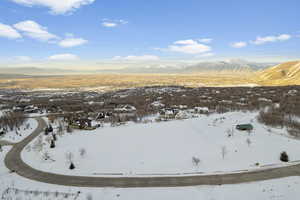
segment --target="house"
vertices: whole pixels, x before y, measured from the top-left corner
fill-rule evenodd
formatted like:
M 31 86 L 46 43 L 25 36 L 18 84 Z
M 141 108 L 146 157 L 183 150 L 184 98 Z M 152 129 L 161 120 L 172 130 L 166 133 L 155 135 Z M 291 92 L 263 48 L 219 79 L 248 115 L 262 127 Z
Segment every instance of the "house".
M 236 126 L 237 131 L 238 130 L 245 131 L 250 131 L 254 129 L 252 128 L 254 128 L 252 124 L 240 124 Z
M 40 111 L 39 108 L 32 105 L 28 105 L 30 106 L 26 106 L 24 110 L 25 113 L 38 113 Z
M 133 106 L 128 104 L 124 105 L 120 105 L 116 107 L 118 108 L 113 109 L 116 111 L 121 112 L 135 112 L 136 110 L 137 109 Z
M 110 112 L 99 112 L 96 117 L 96 120 L 103 120 L 108 118 L 114 115 Z
M 79 129 L 89 130 L 93 130 L 97 127 L 92 126 L 92 120 L 91 120 L 87 118 L 76 118 L 78 119 L 73 119 L 69 120 L 69 124 L 72 128 Z
M 175 115 L 175 119 L 188 119 L 189 117 L 189 116 L 188 112 L 184 111 L 181 111 L 181 110 Z
M 14 106 L 12 110 L 15 112 L 23 112 L 25 108 L 25 106 L 24 106 L 18 105 L 20 106 Z
M 169 108 L 165 108 L 167 109 L 163 109 L 159 111 L 160 117 L 160 118 L 167 119 L 171 119 L 175 118 L 175 117 L 179 112 L 179 110 L 177 109 Z
M 93 122 L 89 119 L 85 118 L 83 119 L 78 119 L 76 123 L 78 124 L 80 129 L 82 129 L 91 128 L 92 126 L 91 122 Z
M 204 114 L 208 114 L 209 112 L 209 108 L 207 107 L 195 107 L 194 110 L 196 113 Z
M 165 107 L 165 105 L 159 101 L 154 101 L 153 104 L 152 102 L 150 106 L 154 108 L 161 108 Z

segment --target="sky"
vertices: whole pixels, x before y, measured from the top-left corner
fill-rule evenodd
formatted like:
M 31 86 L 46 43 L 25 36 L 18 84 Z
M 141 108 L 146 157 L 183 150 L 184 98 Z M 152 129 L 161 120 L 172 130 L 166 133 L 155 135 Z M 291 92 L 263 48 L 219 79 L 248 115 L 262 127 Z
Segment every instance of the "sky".
M 258 62 L 283 62 L 289 60 L 299 60 L 300 56 L 300 0 L 253 0 L 249 1 L 233 0 L 222 1 L 218 0 L 152 0 L 146 1 L 134 0 L 0 0 L 0 66 L 62 67 L 75 68 L 102 68 L 139 66 L 151 63 L 159 65 L 175 65 L 181 63 L 194 63 L 207 61 L 241 59 Z

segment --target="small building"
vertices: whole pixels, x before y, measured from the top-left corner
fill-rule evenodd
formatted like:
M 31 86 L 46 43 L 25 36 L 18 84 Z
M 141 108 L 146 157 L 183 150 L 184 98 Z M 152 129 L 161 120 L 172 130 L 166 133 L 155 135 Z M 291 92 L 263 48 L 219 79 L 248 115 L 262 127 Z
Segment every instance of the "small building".
M 250 131 L 254 129 L 252 128 L 254 128 L 252 124 L 240 124 L 236 126 L 237 131 L 238 130 L 245 131 Z
M 189 116 L 188 112 L 184 111 L 181 111 L 181 110 L 175 115 L 175 119 L 188 119 L 189 117 Z
M 96 117 L 96 120 L 103 120 L 109 118 L 113 116 L 113 113 L 111 112 L 99 112 Z
M 163 109 L 159 111 L 160 117 L 162 119 L 174 119 L 177 114 L 178 114 L 180 110 L 172 108 L 165 108 L 167 109 Z
M 92 128 L 92 120 L 85 118 L 80 118 L 82 119 L 77 119 L 75 122 L 79 128 L 80 129 L 88 129 Z
M 115 111 L 120 112 L 135 112 L 137 110 L 134 106 L 127 104 L 125 105 L 118 105 L 117 108 L 114 109 Z
M 209 114 L 209 108 L 207 107 L 195 107 L 194 110 L 194 112 L 202 114 Z

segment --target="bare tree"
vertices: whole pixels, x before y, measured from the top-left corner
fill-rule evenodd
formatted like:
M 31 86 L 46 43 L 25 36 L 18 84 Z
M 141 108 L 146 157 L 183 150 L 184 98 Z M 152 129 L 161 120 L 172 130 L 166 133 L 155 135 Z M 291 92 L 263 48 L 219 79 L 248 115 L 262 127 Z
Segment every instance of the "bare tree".
M 227 137 L 231 137 L 234 136 L 234 129 L 232 128 L 230 128 L 226 130 L 227 136 Z
M 32 149 L 38 152 L 41 152 L 43 149 L 43 137 L 41 134 L 34 143 L 32 148 L 34 148 Z
M 83 158 L 86 156 L 86 149 L 85 148 L 81 148 L 79 149 L 79 153 L 82 159 Z
M 47 136 L 46 137 L 45 141 L 50 144 L 52 139 L 53 138 L 49 135 Z
M 222 146 L 221 150 L 222 158 L 224 159 L 227 153 L 227 150 L 226 146 Z
M 61 136 L 63 135 L 65 130 L 64 129 L 63 123 L 60 121 L 59 122 L 57 132 L 58 135 Z
M 46 151 L 42 153 L 42 156 L 43 160 L 49 160 L 50 158 L 50 154 Z
M 20 128 L 21 124 L 22 126 L 25 121 L 26 121 L 26 117 L 25 117 L 24 113 L 20 112 L 6 112 L 0 119 L 0 125 L 1 127 L 5 127 L 7 130 L 8 128 L 12 131 L 16 129 Z
M 247 137 L 246 142 L 248 146 L 249 148 L 252 142 L 249 137 L 248 139 Z
M 67 130 L 68 133 L 72 133 L 73 131 L 72 127 L 69 125 L 68 125 L 66 130 Z
M 72 152 L 67 152 L 65 156 L 66 158 L 67 163 L 69 164 L 73 163 L 74 156 Z
M 192 161 L 195 166 L 198 166 L 200 162 L 200 159 L 196 157 L 192 157 Z

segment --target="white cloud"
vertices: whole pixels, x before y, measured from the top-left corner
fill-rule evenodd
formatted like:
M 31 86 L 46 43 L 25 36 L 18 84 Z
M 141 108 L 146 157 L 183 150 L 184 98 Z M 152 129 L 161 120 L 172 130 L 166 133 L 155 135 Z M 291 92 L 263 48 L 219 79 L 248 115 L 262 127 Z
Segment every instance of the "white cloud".
M 287 34 L 280 34 L 282 35 L 275 36 L 271 36 L 261 37 L 259 36 L 256 38 L 257 39 L 252 42 L 257 45 L 261 45 L 267 43 L 273 42 L 284 41 L 289 40 L 291 37 L 291 35 Z
M 56 14 L 63 14 L 74 11 L 84 5 L 87 5 L 92 3 L 96 0 L 10 0 L 16 3 L 21 4 L 27 6 L 41 6 L 48 7 L 51 11 L 51 13 Z
M 26 62 L 30 61 L 33 59 L 31 57 L 27 56 L 16 56 L 15 59 L 19 61 Z
M 128 23 L 128 21 L 122 20 L 116 20 L 106 19 L 102 19 L 102 21 L 101 25 L 104 27 L 111 28 L 116 27 L 120 25 L 123 25 Z
M 180 40 L 174 42 L 174 45 L 170 45 L 168 48 L 168 51 L 177 52 L 188 54 L 200 54 L 205 53 L 211 51 L 211 47 L 207 45 L 199 43 L 198 41 L 192 40 Z
M 207 44 L 212 42 L 214 40 L 210 38 L 204 38 L 197 40 L 202 43 L 206 43 Z
M 102 26 L 107 27 L 115 27 L 118 25 L 116 23 L 110 22 L 102 22 Z
M 241 42 L 243 41 L 239 42 L 236 42 L 231 44 L 232 47 L 235 48 L 242 48 L 247 46 L 249 44 L 246 42 Z
M 56 39 L 58 39 L 58 36 L 48 32 L 46 27 L 44 27 L 33 21 L 29 20 L 25 21 L 23 21 L 16 24 L 14 26 L 16 29 L 22 32 L 27 36 L 41 41 L 48 41 Z
M 68 61 L 79 60 L 79 57 L 77 55 L 71 54 L 55 54 L 57 55 L 53 55 L 47 58 L 50 60 L 59 61 Z
M 12 27 L 11 26 L 0 23 L 0 37 L 5 37 L 11 39 L 13 39 L 22 38 L 21 34 L 16 30 Z
M 175 41 L 174 44 L 188 45 L 192 45 L 197 44 L 197 42 L 193 40 L 189 39 L 191 40 L 183 40 Z
M 199 57 L 210 57 L 215 56 L 215 54 L 211 52 L 209 53 L 200 54 Z
M 154 55 L 144 55 L 140 56 L 130 55 L 125 57 L 117 56 L 116 56 L 112 59 L 114 60 L 118 60 L 133 61 L 154 61 L 159 60 L 159 57 Z
M 62 40 L 57 44 L 60 46 L 66 48 L 78 46 L 86 44 L 88 41 L 84 39 L 80 38 L 67 38 L 63 40 Z

